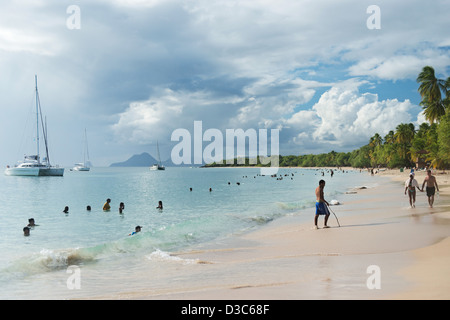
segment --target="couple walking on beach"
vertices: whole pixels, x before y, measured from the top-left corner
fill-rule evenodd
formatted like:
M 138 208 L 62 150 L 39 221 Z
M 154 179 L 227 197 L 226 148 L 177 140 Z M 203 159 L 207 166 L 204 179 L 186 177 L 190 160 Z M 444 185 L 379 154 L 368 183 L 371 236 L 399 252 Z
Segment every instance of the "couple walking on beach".
M 427 194 L 429 207 L 432 208 L 434 201 L 434 197 L 436 190 L 439 192 L 439 189 L 437 183 L 436 178 L 432 175 L 431 170 L 427 170 L 427 175 L 424 180 L 421 189 L 416 179 L 414 179 L 415 174 L 412 172 L 410 173 L 410 177 L 405 183 L 405 196 L 408 191 L 410 205 L 413 209 L 415 207 L 416 195 L 416 188 L 423 193 L 425 184 L 426 184 L 426 192 Z

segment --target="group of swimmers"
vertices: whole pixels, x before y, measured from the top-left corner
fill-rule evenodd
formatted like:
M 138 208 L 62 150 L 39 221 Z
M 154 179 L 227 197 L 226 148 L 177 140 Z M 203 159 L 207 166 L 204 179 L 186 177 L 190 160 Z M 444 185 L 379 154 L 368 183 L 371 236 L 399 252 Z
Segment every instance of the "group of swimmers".
M 36 226 L 34 218 L 31 218 L 27 221 L 29 221 L 28 225 L 23 228 L 24 236 L 29 236 L 31 228 Z M 103 211 L 107 212 L 111 210 L 111 205 L 110 207 L 111 200 L 112 199 L 108 198 L 103 206 Z M 122 214 L 125 208 L 124 202 L 120 202 L 119 207 L 119 213 L 121 213 Z M 133 235 L 136 233 L 141 231 L 142 226 L 135 226 L 135 231 L 129 234 L 129 235 Z M 162 201 L 159 201 L 157 206 L 156 209 L 163 210 L 163 205 Z M 67 215 L 69 212 L 69 206 L 65 206 L 62 212 L 66 213 Z M 86 209 L 87 211 L 91 211 L 91 206 L 87 205 Z
M 108 198 L 102 208 L 104 212 L 110 211 L 111 209 L 110 202 L 111 204 L 111 199 Z M 125 208 L 124 202 L 120 202 L 119 207 L 119 213 L 123 213 L 123 212 Z M 159 200 L 158 205 L 156 208 L 162 210 L 163 208 L 163 204 L 161 200 L 160 202 Z M 66 205 L 63 211 L 65 214 L 69 213 L 69 207 L 67 206 Z M 87 205 L 86 209 L 87 211 L 91 211 L 91 206 L 89 205 Z

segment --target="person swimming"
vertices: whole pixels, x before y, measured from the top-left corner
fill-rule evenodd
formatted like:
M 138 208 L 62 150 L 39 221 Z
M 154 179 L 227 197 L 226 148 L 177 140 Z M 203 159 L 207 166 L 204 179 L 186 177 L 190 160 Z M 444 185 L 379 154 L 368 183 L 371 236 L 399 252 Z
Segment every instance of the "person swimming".
M 28 227 L 24 227 L 23 230 L 24 236 L 29 236 L 30 234 L 30 228 Z
M 163 204 L 162 201 L 159 201 L 158 206 L 156 208 L 160 210 L 164 209 L 163 208 Z
M 28 227 L 30 227 L 39 226 L 35 224 L 35 222 L 34 218 L 30 218 L 29 220 L 28 218 L 28 222 L 29 222 L 27 226 Z
M 128 235 L 130 236 L 134 235 L 139 232 L 140 232 L 142 227 L 140 226 L 136 226 L 135 229 L 136 230 Z
M 66 205 L 63 211 L 65 213 L 69 213 L 69 207 L 67 206 Z

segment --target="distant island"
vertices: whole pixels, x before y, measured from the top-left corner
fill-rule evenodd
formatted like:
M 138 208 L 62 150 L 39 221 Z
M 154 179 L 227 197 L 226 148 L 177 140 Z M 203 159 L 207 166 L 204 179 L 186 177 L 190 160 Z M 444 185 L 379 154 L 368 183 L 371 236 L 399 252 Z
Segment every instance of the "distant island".
M 149 154 L 145 152 L 138 155 L 134 155 L 129 158 L 128 160 L 121 162 L 113 163 L 109 166 L 112 167 L 142 167 L 151 166 L 156 163 L 158 161 Z
M 122 162 L 118 162 L 110 164 L 110 167 L 150 167 L 155 164 L 159 162 L 147 152 L 144 152 L 140 154 L 136 154 L 132 156 L 127 160 Z M 162 161 L 162 165 L 166 167 L 171 167 L 175 166 L 171 160 L 172 159 L 167 159 L 169 160 Z M 192 165 L 187 165 L 181 164 L 183 165 L 177 165 L 178 167 L 183 166 L 190 166 Z

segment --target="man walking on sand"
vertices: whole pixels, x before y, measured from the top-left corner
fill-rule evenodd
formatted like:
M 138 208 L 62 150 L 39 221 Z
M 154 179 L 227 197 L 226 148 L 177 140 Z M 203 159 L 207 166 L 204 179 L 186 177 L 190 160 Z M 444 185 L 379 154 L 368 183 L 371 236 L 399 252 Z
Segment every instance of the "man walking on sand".
M 431 173 L 431 169 L 427 170 L 427 176 L 426 176 L 422 185 L 422 190 L 421 190 L 423 193 L 425 183 L 427 184 L 426 189 L 426 191 L 430 208 L 434 207 L 433 206 L 434 200 L 434 196 L 436 189 L 439 193 L 439 190 L 435 176 L 434 177 Z
M 325 183 L 324 179 L 319 181 L 319 186 L 317 187 L 315 191 L 316 197 L 316 212 L 314 221 L 315 225 L 314 229 L 319 229 L 318 224 L 317 226 L 319 214 L 320 215 L 325 215 L 324 224 L 324 228 L 328 228 L 327 223 L 330 213 L 327 207 L 328 206 L 329 206 L 328 202 L 324 199 L 324 191 Z

